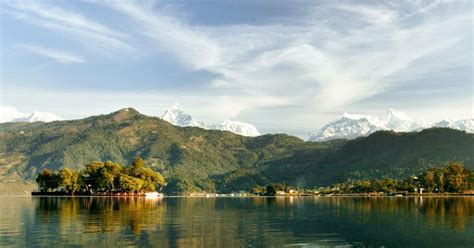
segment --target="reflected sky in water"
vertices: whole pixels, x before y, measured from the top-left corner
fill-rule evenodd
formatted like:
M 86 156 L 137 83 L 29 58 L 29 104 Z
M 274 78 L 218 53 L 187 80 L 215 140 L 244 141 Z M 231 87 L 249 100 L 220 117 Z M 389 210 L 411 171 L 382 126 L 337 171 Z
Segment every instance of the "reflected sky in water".
M 392 247 L 421 246 L 427 247 L 440 246 L 462 246 L 471 247 L 474 243 L 474 197 L 395 197 L 373 198 L 328 197 L 226 198 L 167 198 L 161 199 L 97 197 L 0 197 L 0 246 L 16 246 L 35 245 L 44 246 L 83 245 L 90 246 L 139 245 L 168 247 L 253 246 L 257 247 L 290 245 L 297 246 L 384 246 Z

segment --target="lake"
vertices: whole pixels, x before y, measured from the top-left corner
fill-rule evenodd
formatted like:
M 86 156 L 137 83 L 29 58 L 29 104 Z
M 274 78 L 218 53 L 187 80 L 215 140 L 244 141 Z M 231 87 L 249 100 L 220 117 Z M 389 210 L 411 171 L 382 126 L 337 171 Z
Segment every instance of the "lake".
M 474 247 L 474 197 L 274 197 L 236 198 L 200 198 L 170 197 L 159 199 L 104 197 L 0 197 L 0 246 L 47 246 L 80 245 L 101 247 L 118 245 L 125 246 L 184 247 L 263 247 L 270 246 L 307 247 L 356 246 L 417 247 Z

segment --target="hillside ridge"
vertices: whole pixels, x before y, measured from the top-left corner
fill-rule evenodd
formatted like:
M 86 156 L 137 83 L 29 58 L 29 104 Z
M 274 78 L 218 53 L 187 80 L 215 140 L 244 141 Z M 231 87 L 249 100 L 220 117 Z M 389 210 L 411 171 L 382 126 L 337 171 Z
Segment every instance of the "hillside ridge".
M 8 123 L 0 124 L 0 183 L 14 181 L 19 182 L 30 181 L 44 168 L 55 170 L 65 167 L 80 169 L 92 161 L 105 161 L 109 160 L 122 164 L 128 164 L 136 156 L 144 157 L 146 165 L 163 174 L 169 183 L 165 190 L 169 192 L 189 192 L 194 191 L 225 192 L 237 190 L 248 190 L 257 184 L 264 185 L 269 182 L 282 182 L 303 187 L 311 187 L 359 179 L 388 177 L 401 178 L 418 173 L 430 166 L 441 166 L 447 161 L 460 160 L 470 169 L 474 169 L 474 135 L 462 131 L 445 128 L 431 128 L 419 132 L 399 133 L 388 131 L 379 131 L 366 137 L 362 137 L 352 140 L 335 140 L 324 142 L 306 142 L 296 137 L 285 134 L 269 134 L 256 137 L 245 137 L 227 131 L 207 130 L 196 127 L 181 127 L 175 126 L 157 117 L 151 117 L 141 114 L 132 108 L 125 108 L 109 114 L 89 117 L 84 119 L 43 123 Z

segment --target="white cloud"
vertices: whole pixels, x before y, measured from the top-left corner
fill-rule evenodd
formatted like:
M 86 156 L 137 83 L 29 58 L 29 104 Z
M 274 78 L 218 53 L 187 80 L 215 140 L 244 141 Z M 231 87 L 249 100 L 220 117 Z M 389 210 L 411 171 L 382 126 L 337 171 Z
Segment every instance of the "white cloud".
M 44 47 L 31 45 L 26 45 L 22 44 L 24 45 L 19 45 L 19 47 L 27 51 L 43 57 L 49 58 L 55 60 L 60 63 L 64 64 L 77 63 L 84 63 L 85 61 L 82 56 L 81 56 L 68 52 L 56 50 Z
M 26 111 L 33 111 L 32 106 L 40 106 L 44 109 L 51 112 L 62 116 L 68 119 L 85 117 L 95 114 L 102 114 L 112 112 L 125 107 L 134 107 L 146 114 L 157 116 L 161 116 L 164 111 L 176 102 L 179 102 L 185 109 L 196 117 L 211 122 L 216 122 L 226 118 L 232 118 L 238 115 L 242 110 L 256 107 L 281 106 L 289 104 L 285 99 L 269 97 L 262 94 L 250 96 L 222 95 L 215 97 L 214 93 L 210 92 L 199 94 L 187 91 L 154 91 L 144 92 L 122 91 L 105 92 L 103 91 L 74 91 L 62 90 L 26 89 L 4 88 L 0 94 L 1 104 L 7 105 L 11 105 Z M 67 102 L 67 105 L 61 104 L 56 104 L 59 102 Z M 21 99 L 28 99 L 27 103 Z
M 262 109 L 273 109 L 284 106 L 291 106 L 291 113 L 282 111 L 271 113 L 277 119 L 289 121 L 275 124 L 272 116 L 257 120 L 264 125 L 297 128 L 301 126 L 315 128 L 324 124 L 321 120 L 329 113 L 349 111 L 360 112 L 365 110 L 354 109 L 357 103 L 402 87 L 412 88 L 435 87 L 431 85 L 417 85 L 425 76 L 456 67 L 472 67 L 472 5 L 468 2 L 457 1 L 451 2 L 421 1 L 414 4 L 397 2 L 381 3 L 376 6 L 360 3 L 350 5 L 331 2 L 317 6 L 306 16 L 301 16 L 297 26 L 282 22 L 277 24 L 201 26 L 190 24 L 148 2 L 124 1 L 110 1 L 98 4 L 119 12 L 134 22 L 128 29 L 141 36 L 132 37 L 146 45 L 151 42 L 153 46 L 133 46 L 145 53 L 159 52 L 169 54 L 190 70 L 204 70 L 215 76 L 206 87 L 201 87 L 190 92 L 174 91 L 147 94 L 145 106 L 158 99 L 163 100 L 162 110 L 177 101 L 204 120 L 211 118 L 235 117 L 244 112 L 254 111 L 262 114 Z M 28 20 L 42 26 L 66 32 L 98 47 L 134 49 L 128 42 L 129 36 L 86 18 L 85 16 L 58 8 L 36 3 L 32 4 L 17 4 L 10 7 L 27 15 Z M 421 106 L 419 101 L 412 105 L 413 112 L 421 113 L 415 109 L 425 109 L 457 105 L 462 99 L 454 99 L 448 103 L 445 98 L 439 106 Z M 441 91 L 450 87 L 449 82 L 439 82 L 436 87 Z M 113 103 L 115 108 L 128 102 L 117 97 L 120 102 Z M 399 102 L 412 101 L 406 94 L 404 99 L 400 98 Z M 376 106 L 382 110 L 397 106 Z M 433 110 L 425 115 L 434 115 Z M 256 119 L 262 115 L 253 115 Z M 128 99 L 136 99 L 127 95 Z
M 441 17 L 431 11 L 445 8 L 440 4 L 428 4 L 429 7 L 419 6 L 408 13 L 399 6 L 380 5 L 375 7 L 366 5 L 344 5 L 322 6 L 332 15 L 349 15 L 349 20 L 338 24 L 343 25 L 359 24 L 341 31 L 327 26 L 324 22 L 304 27 L 270 25 L 261 27 L 241 26 L 207 27 L 191 26 L 153 9 L 136 2 L 110 4 L 114 8 L 121 11 L 138 22 L 142 32 L 154 41 L 157 46 L 173 54 L 186 65 L 195 70 L 199 69 L 206 70 L 217 75 L 210 87 L 225 90 L 230 90 L 250 95 L 256 92 L 265 92 L 269 97 L 293 99 L 291 103 L 329 108 L 345 106 L 388 90 L 402 83 L 392 79 L 420 59 L 450 48 L 463 38 L 458 35 L 465 32 L 471 17 L 469 11 L 458 13 L 445 13 Z M 412 25 L 405 25 L 408 17 L 418 15 L 422 20 Z M 427 70 L 440 61 L 434 61 L 423 65 L 418 65 L 418 70 Z
M 125 41 L 126 35 L 97 22 L 89 19 L 78 13 L 66 10 L 58 7 L 37 2 L 7 2 L 5 6 L 9 7 L 8 13 L 17 18 L 32 24 L 46 28 L 53 29 L 72 36 L 74 40 L 83 43 L 88 46 L 96 47 L 102 49 L 122 49 L 129 50 L 134 49 Z
M 141 33 L 160 44 L 160 48 L 175 55 L 186 65 L 193 69 L 203 69 L 215 66 L 220 60 L 221 47 L 217 46 L 207 35 L 179 22 L 168 16 L 154 14 L 150 8 L 130 1 L 124 2 L 115 2 L 109 6 L 128 15 L 132 19 L 136 21 L 141 26 Z

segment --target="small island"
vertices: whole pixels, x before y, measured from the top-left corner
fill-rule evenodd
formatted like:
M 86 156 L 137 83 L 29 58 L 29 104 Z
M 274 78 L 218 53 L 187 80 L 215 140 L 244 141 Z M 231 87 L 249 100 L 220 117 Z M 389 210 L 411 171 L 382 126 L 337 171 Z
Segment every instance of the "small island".
M 39 188 L 39 192 L 32 192 L 32 195 L 77 195 L 136 196 L 157 195 L 156 191 L 161 191 L 166 184 L 164 177 L 158 172 L 144 166 L 144 160 L 140 157 L 136 157 L 131 166 L 122 167 L 121 165 L 111 161 L 103 162 L 94 162 L 87 164 L 83 170 L 77 171 L 67 168 L 60 169 L 57 173 L 49 170 L 45 169 L 35 178 Z

